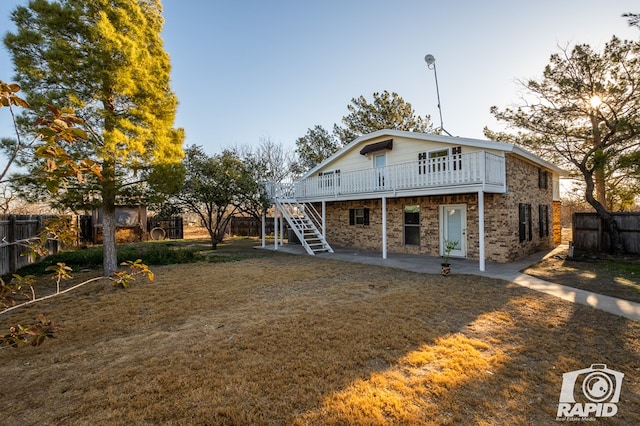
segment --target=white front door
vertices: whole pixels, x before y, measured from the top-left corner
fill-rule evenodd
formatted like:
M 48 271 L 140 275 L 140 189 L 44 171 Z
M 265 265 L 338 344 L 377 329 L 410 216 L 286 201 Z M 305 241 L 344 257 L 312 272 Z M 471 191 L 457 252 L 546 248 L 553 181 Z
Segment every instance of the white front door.
M 456 246 L 449 254 L 454 257 L 466 257 L 466 205 L 447 205 L 441 206 L 440 217 L 440 230 L 441 228 L 440 242 L 441 254 L 444 255 L 444 250 L 447 242 L 457 242 Z
M 385 180 L 386 176 L 385 177 L 386 163 L 386 154 L 379 154 L 374 156 L 374 167 L 375 171 L 374 180 L 375 178 L 374 184 L 375 188 L 379 190 L 384 188 L 385 184 Z

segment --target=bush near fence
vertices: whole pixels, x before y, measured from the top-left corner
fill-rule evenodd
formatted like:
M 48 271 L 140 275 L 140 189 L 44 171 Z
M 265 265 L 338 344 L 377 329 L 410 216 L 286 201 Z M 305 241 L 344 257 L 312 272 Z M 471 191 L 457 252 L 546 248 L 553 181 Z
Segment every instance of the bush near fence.
M 0 215 L 0 276 L 14 273 L 20 268 L 38 261 L 33 255 L 24 255 L 28 250 L 27 245 L 29 241 L 37 237 L 38 232 L 43 228 L 45 220 L 58 217 L 54 215 Z M 230 235 L 260 237 L 262 228 L 261 221 L 250 217 L 241 217 L 237 216 L 232 218 L 230 225 Z M 183 239 L 183 221 L 181 217 L 173 217 L 163 220 L 152 218 L 148 219 L 147 226 L 148 231 L 158 227 L 162 228 L 167 233 L 165 238 L 174 239 Z M 94 243 L 93 227 L 90 214 L 76 217 L 76 224 L 79 229 L 79 244 L 85 244 Z M 274 229 L 273 217 L 266 219 L 266 235 L 273 235 Z M 59 249 L 57 241 L 51 240 L 46 244 L 50 254 L 56 253 Z M 285 221 L 285 235 L 288 227 Z
M 581 250 L 603 252 L 610 250 L 610 241 L 609 236 L 602 222 L 596 213 L 573 213 L 572 222 L 573 243 L 575 248 Z M 621 212 L 612 214 L 618 226 L 622 246 L 625 253 L 634 254 L 640 254 L 640 213 L 624 213 Z
M 47 219 L 55 218 L 58 216 L 50 215 L 0 215 L 0 275 L 12 274 L 22 267 L 35 262 L 37 260 L 34 255 L 26 255 L 28 248 L 27 246 L 31 240 L 35 239 Z M 46 246 L 51 254 L 58 252 L 58 245 L 57 241 L 50 240 Z

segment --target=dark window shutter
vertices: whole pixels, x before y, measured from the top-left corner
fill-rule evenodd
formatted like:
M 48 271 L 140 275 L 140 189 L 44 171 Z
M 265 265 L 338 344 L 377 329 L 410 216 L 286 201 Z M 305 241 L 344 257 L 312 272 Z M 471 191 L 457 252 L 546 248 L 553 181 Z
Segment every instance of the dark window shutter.
M 364 208 L 364 225 L 369 225 L 369 208 Z
M 349 209 L 349 225 L 355 225 L 355 209 Z
M 426 152 L 424 153 L 419 153 L 418 156 L 418 173 L 419 175 L 426 174 L 426 164 L 427 156 Z
M 548 206 L 546 205 L 539 205 L 539 228 L 540 238 L 549 236 L 549 227 Z
M 545 214 L 545 223 L 544 221 L 545 229 L 545 236 L 549 236 L 550 235 L 549 228 L 549 206 L 547 205 L 544 206 Z
M 519 241 L 522 242 L 526 240 L 532 241 L 532 234 L 531 230 L 532 228 L 531 205 L 522 203 L 519 206 Z
M 526 211 L 525 204 L 519 204 L 519 242 L 522 242 L 526 240 Z
M 548 172 L 541 169 L 538 169 L 538 185 L 539 189 L 547 189 L 548 187 Z
M 532 239 L 532 213 L 531 215 L 532 209 L 531 204 L 526 204 L 527 223 L 527 227 L 526 232 L 527 232 L 528 240 L 531 241 Z
M 538 211 L 539 217 L 539 237 L 544 237 L 544 210 L 543 205 L 539 205 L 539 213 Z
M 538 188 L 541 189 L 542 187 L 542 170 L 540 169 L 538 169 Z

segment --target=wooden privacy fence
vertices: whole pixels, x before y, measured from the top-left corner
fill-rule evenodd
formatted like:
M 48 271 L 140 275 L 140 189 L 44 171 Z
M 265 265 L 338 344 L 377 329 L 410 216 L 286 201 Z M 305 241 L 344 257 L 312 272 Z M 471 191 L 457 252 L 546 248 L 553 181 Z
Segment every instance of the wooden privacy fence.
M 230 223 L 230 235 L 239 236 L 260 237 L 262 230 L 262 220 L 251 217 L 237 216 L 232 216 Z M 266 217 L 265 227 L 266 235 L 273 235 L 274 231 L 274 222 L 273 217 Z M 285 233 L 288 229 L 288 224 L 284 221 Z
M 24 255 L 28 250 L 27 245 L 30 241 L 36 238 L 38 233 L 43 226 L 45 220 L 57 217 L 50 215 L 0 215 L 0 275 L 15 273 L 19 268 L 35 262 L 35 256 L 31 255 Z M 50 253 L 56 253 L 58 249 L 57 241 L 51 240 L 47 244 Z
M 591 251 L 608 251 L 610 247 L 609 235 L 602 222 L 596 213 L 574 213 L 572 218 L 573 238 L 573 244 L 576 249 Z M 640 254 L 640 213 L 612 213 L 614 219 L 618 226 L 622 246 L 625 253 L 636 254 Z
M 153 240 L 172 239 L 180 239 L 184 238 L 184 234 L 183 229 L 184 225 L 184 221 L 182 217 L 178 216 L 173 218 L 163 219 L 152 217 L 148 218 L 147 232 L 149 233 L 149 238 Z M 252 217 L 238 216 L 233 216 L 229 222 L 228 226 L 224 233 L 231 236 L 242 236 L 257 237 L 261 236 L 262 226 L 261 219 L 257 219 Z M 266 234 L 271 236 L 274 232 L 274 227 L 273 218 L 271 217 L 266 219 Z M 285 231 L 289 228 L 285 221 Z
M 174 239 L 184 239 L 184 230 L 183 219 L 180 215 L 175 217 L 161 219 L 163 218 L 150 217 L 147 221 L 147 230 L 149 234 L 149 238 L 153 240 Z

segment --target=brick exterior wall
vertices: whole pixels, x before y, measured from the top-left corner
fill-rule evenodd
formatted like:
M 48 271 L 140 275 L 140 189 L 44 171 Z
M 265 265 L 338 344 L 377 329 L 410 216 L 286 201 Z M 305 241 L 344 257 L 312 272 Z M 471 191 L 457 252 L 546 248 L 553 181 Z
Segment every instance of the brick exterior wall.
M 507 183 L 507 194 L 485 194 L 485 253 L 487 261 L 507 262 L 540 250 L 553 247 L 556 233 L 556 206 L 552 201 L 552 181 L 549 176 L 547 189 L 538 189 L 538 167 L 512 155 L 506 157 Z M 479 259 L 478 210 L 478 193 L 396 198 L 387 198 L 387 250 L 391 253 L 424 254 L 432 256 L 440 256 L 440 207 L 444 205 L 466 204 L 466 217 L 467 258 Z M 382 251 L 382 199 L 326 202 L 327 241 L 333 246 Z M 409 205 L 420 205 L 420 245 L 409 245 L 404 243 L 404 207 Z M 519 242 L 519 207 L 520 202 L 530 204 L 532 216 L 531 241 Z M 349 225 L 349 209 L 369 208 L 369 225 Z M 539 205 L 547 205 L 549 210 L 549 236 L 540 237 L 539 214 Z M 315 204 L 316 210 L 321 211 L 321 205 Z
M 553 189 L 552 180 L 549 175 L 547 189 L 538 188 L 538 167 L 518 157 L 508 154 L 506 158 L 507 182 L 507 194 L 504 194 L 504 212 L 509 214 L 510 219 L 505 238 L 508 248 L 506 252 L 502 250 L 499 256 L 507 262 L 536 252 L 544 249 L 548 249 L 553 247 Z M 519 242 L 518 225 L 519 218 L 518 213 L 518 206 L 521 203 L 531 204 L 532 222 L 532 240 Z M 539 205 L 547 205 L 549 210 L 549 236 L 540 237 L 539 211 Z M 486 212 L 493 211 L 487 208 Z M 493 198 L 498 198 L 496 193 Z
M 553 201 L 553 244 L 556 246 L 562 244 L 562 235 L 561 214 L 561 201 Z

